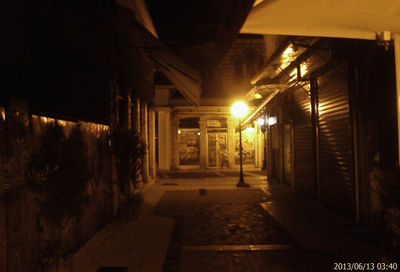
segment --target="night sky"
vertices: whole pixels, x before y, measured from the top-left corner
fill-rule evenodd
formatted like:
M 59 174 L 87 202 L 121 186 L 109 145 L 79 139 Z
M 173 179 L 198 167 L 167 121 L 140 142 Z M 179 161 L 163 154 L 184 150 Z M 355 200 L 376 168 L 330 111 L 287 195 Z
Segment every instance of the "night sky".
M 3 11 L 1 33 L 3 38 L 0 47 L 1 56 L 0 68 L 3 85 L 0 97 L 4 105 L 9 94 L 29 101 L 34 112 L 51 113 L 76 117 L 101 122 L 107 122 L 109 105 L 109 88 L 106 81 L 106 75 L 112 68 L 109 59 L 111 50 L 107 41 L 113 40 L 110 26 L 104 16 L 113 4 L 112 0 L 86 1 L 77 1 L 55 0 L 39 1 L 26 0 L 17 2 L 11 1 Z M 237 35 L 239 29 L 252 5 L 253 1 L 215 0 L 165 1 L 147 0 L 149 11 L 160 39 L 164 43 L 179 56 L 202 75 L 205 70 L 221 58 Z
M 195 50 L 195 47 L 204 46 L 214 42 L 215 49 L 209 47 L 209 50 L 217 51 L 220 46 L 229 47 L 238 34 L 239 30 L 252 6 L 254 0 L 242 0 L 238 1 L 230 0 L 202 0 L 180 1 L 167 1 L 147 0 L 146 2 L 154 24 L 159 36 L 160 40 L 168 45 L 173 49 L 191 49 Z
M 211 78 L 204 76 L 214 69 L 218 65 L 237 37 L 240 29 L 251 8 L 254 1 L 244 0 L 235 1 L 231 0 L 205 0 L 183 1 L 165 1 L 147 0 L 148 8 L 153 20 L 154 25 L 158 33 L 160 40 L 164 43 L 203 77 L 203 83 L 202 98 L 223 98 L 227 95 L 220 90 L 216 92 L 215 86 L 215 82 L 208 82 Z

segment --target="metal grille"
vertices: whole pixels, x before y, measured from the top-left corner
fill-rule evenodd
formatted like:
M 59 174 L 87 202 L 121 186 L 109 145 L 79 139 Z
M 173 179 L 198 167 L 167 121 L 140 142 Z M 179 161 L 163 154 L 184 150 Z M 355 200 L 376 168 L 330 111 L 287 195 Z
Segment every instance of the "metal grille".
M 319 143 L 320 159 L 319 163 L 320 167 L 320 182 L 321 200 L 344 210 L 353 210 L 353 177 L 352 154 L 352 146 L 351 127 L 349 109 L 349 96 L 348 92 L 347 81 L 335 71 L 331 71 L 319 77 L 319 89 L 318 93 L 319 99 Z
M 313 133 L 311 119 L 311 115 L 310 96 L 302 87 L 293 92 L 294 98 L 294 150 L 295 154 L 294 159 L 295 183 L 296 190 L 302 193 L 313 197 L 315 192 L 314 185 L 314 178 L 315 172 L 313 158 Z

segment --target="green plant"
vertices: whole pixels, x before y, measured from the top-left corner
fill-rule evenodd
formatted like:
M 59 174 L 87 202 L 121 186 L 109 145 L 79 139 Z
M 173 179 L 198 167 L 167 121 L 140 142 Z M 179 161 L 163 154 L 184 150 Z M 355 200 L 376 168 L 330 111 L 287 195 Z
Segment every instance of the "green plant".
M 25 165 L 28 154 L 28 147 L 26 141 L 27 129 L 22 119 L 15 117 L 10 119 L 6 127 L 6 121 L 0 118 L 0 183 L 9 183 L 11 179 L 19 178 L 23 178 L 24 174 Z
M 86 194 L 86 185 L 90 175 L 88 161 L 87 146 L 84 140 L 83 134 L 78 125 L 74 127 L 68 137 L 64 136 L 63 128 L 56 123 L 50 123 L 45 128 L 40 138 L 40 145 L 38 151 L 33 153 L 29 161 L 27 176 L 27 181 L 30 186 L 38 195 L 37 200 L 40 211 L 46 221 L 60 227 L 65 217 L 72 216 L 79 216 L 82 210 L 84 203 L 89 200 Z
M 140 141 L 139 134 L 135 130 L 131 130 L 117 129 L 113 134 L 113 152 L 117 160 L 117 165 L 118 179 L 120 183 L 120 188 L 124 190 L 126 194 L 128 189 L 130 180 L 132 180 L 135 187 L 137 185 L 141 167 L 141 159 L 143 159 L 145 152 L 145 145 Z

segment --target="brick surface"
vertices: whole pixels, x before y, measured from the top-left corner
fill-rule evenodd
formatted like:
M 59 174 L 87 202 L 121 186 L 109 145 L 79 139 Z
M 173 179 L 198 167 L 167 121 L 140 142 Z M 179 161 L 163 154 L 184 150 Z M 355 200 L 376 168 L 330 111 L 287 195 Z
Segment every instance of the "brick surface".
M 261 207 L 260 203 L 267 201 L 266 195 L 260 190 L 256 189 L 236 190 L 207 190 L 207 195 L 200 195 L 198 191 L 166 191 L 153 212 L 155 215 L 171 217 L 175 218 L 175 225 L 168 252 L 164 265 L 164 271 L 320 271 L 321 266 L 326 266 L 326 258 L 305 251 L 302 245 L 297 241 L 269 214 Z M 248 245 L 250 244 L 261 244 L 290 245 L 293 250 L 270 251 L 252 251 L 248 250 L 228 251 L 207 250 L 203 251 L 195 250 L 183 250 L 196 245 Z M 313 265 L 314 258 L 320 260 L 321 265 Z

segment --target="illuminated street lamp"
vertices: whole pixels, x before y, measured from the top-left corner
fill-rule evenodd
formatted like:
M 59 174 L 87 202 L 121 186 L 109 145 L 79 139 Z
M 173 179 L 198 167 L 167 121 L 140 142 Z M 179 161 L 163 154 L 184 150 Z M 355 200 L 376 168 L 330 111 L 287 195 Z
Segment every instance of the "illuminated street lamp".
M 266 130 L 266 129 L 268 122 L 264 116 L 262 116 L 258 118 L 257 121 L 258 125 L 259 125 L 262 132 L 265 132 Z
M 249 187 L 249 184 L 245 183 L 244 180 L 243 174 L 242 157 L 242 135 L 241 130 L 242 132 L 241 123 L 241 118 L 243 118 L 247 113 L 247 107 L 246 103 L 242 101 L 238 101 L 232 105 L 231 111 L 233 115 L 237 118 L 238 118 L 239 124 L 239 144 L 240 164 L 240 173 L 239 182 L 237 183 L 237 187 Z

